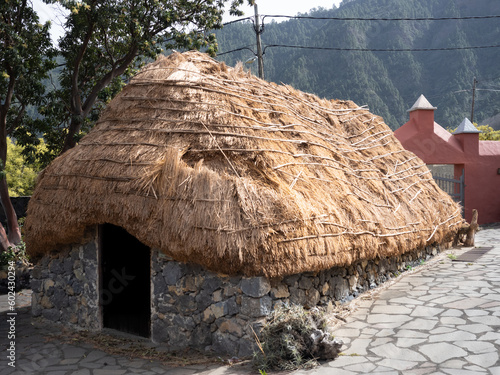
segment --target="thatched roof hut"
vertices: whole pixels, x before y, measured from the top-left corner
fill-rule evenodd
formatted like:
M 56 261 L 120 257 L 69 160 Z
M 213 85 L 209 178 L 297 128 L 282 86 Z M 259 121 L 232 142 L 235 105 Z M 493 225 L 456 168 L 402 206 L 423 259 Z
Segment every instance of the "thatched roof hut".
M 243 71 L 242 67 L 230 68 L 197 51 L 163 57 L 141 70 L 109 105 L 95 127 L 77 146 L 56 159 L 41 175 L 29 206 L 26 239 L 29 253 L 36 257 L 67 244 L 78 242 L 87 227 L 107 222 L 122 227 L 146 245 L 160 249 L 175 260 L 200 264 L 211 270 L 226 274 L 262 275 L 275 277 L 351 264 L 356 260 L 392 256 L 447 239 L 462 223 L 459 206 L 435 184 L 428 169 L 420 159 L 404 149 L 381 118 L 349 101 L 324 100 L 286 86 L 263 81 Z

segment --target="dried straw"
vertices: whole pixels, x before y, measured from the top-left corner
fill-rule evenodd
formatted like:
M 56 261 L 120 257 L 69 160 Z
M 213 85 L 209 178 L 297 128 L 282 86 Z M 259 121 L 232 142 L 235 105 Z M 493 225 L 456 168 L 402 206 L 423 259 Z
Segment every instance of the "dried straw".
M 462 223 L 459 206 L 437 187 L 424 163 L 402 147 L 382 119 L 349 101 L 328 101 L 286 86 L 263 81 L 237 68 L 233 69 L 198 52 L 188 52 L 162 57 L 142 70 L 108 106 L 95 128 L 74 148 L 55 160 L 42 174 L 30 203 L 26 223 L 28 252 L 35 257 L 80 240 L 87 227 L 104 223 L 121 226 L 148 246 L 158 248 L 178 261 L 196 262 L 216 272 L 274 277 L 350 264 L 356 260 L 397 255 L 429 244 L 448 242 Z

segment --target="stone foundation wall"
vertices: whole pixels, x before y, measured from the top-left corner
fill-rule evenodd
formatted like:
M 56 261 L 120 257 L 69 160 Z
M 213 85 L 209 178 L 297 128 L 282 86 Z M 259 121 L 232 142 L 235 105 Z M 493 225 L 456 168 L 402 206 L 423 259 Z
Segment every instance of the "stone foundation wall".
M 266 317 L 277 304 L 290 303 L 303 305 L 308 308 L 316 306 L 327 306 L 335 301 L 345 302 L 351 300 L 361 293 L 375 287 L 430 258 L 439 252 L 439 247 L 428 248 L 392 258 L 358 262 L 347 268 L 338 267 L 316 273 L 307 273 L 285 277 L 281 280 L 269 280 L 264 277 L 248 278 L 244 277 L 219 275 L 205 270 L 200 266 L 176 262 L 156 251 L 152 253 L 153 261 L 152 280 L 153 284 L 152 335 L 153 341 L 165 343 L 173 350 L 189 347 L 246 357 L 255 351 L 253 330 L 258 333 Z
M 266 317 L 277 304 L 290 303 L 300 304 L 308 307 L 327 306 L 335 301 L 345 302 L 352 299 L 362 292 L 375 287 L 438 253 L 439 247 L 428 248 L 392 258 L 358 262 L 346 268 L 333 268 L 325 271 L 289 276 L 281 280 L 269 280 L 264 277 L 225 276 L 208 271 L 197 265 L 179 263 L 153 249 L 151 253 L 151 299 L 152 303 L 151 334 L 152 341 L 164 344 L 171 350 L 193 348 L 246 357 L 252 354 L 254 349 L 254 331 L 258 333 Z M 34 316 L 95 331 L 102 328 L 102 319 L 99 306 L 97 238 L 94 232 L 86 245 L 75 245 L 56 255 L 46 255 L 35 267 L 32 280 Z
M 46 255 L 33 267 L 31 284 L 32 292 L 32 313 L 34 317 L 42 317 L 50 321 L 76 326 L 83 329 L 96 330 L 101 328 L 98 300 L 98 276 L 97 243 L 95 232 L 85 237 L 91 240 L 84 245 L 75 245 L 68 247 L 56 255 Z

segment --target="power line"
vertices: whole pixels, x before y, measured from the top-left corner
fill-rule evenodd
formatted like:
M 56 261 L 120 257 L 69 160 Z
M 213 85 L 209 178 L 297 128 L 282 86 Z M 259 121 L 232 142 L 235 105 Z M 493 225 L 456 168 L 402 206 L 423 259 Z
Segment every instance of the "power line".
M 283 48 L 304 49 L 309 50 L 318 50 L 341 51 L 368 52 L 415 52 L 438 51 L 446 51 L 465 50 L 478 49 L 499 48 L 500 45 L 473 46 L 457 47 L 424 48 L 413 48 L 391 49 L 360 48 L 325 47 L 303 46 L 294 45 L 276 44 L 272 44 L 270 45 L 266 45 L 263 50 L 264 54 L 267 48 L 274 48 L 278 47 Z M 246 47 L 243 47 L 232 50 L 216 54 L 219 56 L 247 49 L 251 51 L 255 54 L 250 48 Z
M 345 51 L 375 52 L 410 52 L 433 51 L 442 51 L 461 50 L 478 49 L 495 48 L 499 48 L 500 45 L 477 46 L 455 47 L 428 48 L 413 48 L 391 49 L 385 49 L 363 48 L 351 48 L 329 47 L 298 46 L 294 45 L 284 45 L 272 44 L 267 46 L 263 49 L 270 48 L 278 47 L 287 48 L 304 49 L 313 50 L 322 50 Z
M 433 21 L 456 20 L 466 20 L 483 19 L 500 18 L 500 15 L 474 16 L 452 17 L 427 17 L 405 18 L 404 17 L 398 18 L 374 18 L 352 17 L 325 17 L 303 16 L 272 15 L 263 15 L 263 18 L 267 17 L 272 18 L 304 19 L 321 20 L 328 20 L 351 21 Z
M 245 18 L 240 18 L 235 20 L 226 22 L 221 25 L 225 26 L 235 23 L 241 22 L 247 20 L 251 20 L 254 18 L 252 17 L 243 17 Z
M 248 50 L 252 52 L 252 54 L 256 55 L 256 53 L 249 47 L 251 46 L 245 46 L 247 47 L 242 47 L 232 50 L 220 53 L 217 53 L 217 56 L 221 56 L 227 54 L 244 50 Z

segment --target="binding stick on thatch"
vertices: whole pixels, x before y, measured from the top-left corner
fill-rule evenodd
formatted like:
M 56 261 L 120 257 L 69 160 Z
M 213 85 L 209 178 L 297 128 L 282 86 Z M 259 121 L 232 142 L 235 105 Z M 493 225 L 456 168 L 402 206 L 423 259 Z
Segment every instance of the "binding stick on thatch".
M 403 149 L 380 117 L 349 101 L 331 101 L 261 80 L 240 70 L 229 68 L 195 51 L 162 58 L 143 69 L 109 104 L 93 130 L 73 149 L 46 169 L 34 194 L 27 223 L 29 248 L 35 256 L 80 239 L 87 227 L 106 222 L 120 226 L 148 246 L 160 249 L 177 261 L 195 261 L 209 269 L 226 273 L 278 277 L 288 274 L 321 270 L 379 256 L 393 256 L 428 245 L 424 238 L 440 243 L 463 222 L 453 214 L 458 206 L 430 179 L 429 171 L 415 155 Z M 60 210 L 77 215 L 61 217 Z M 48 206 L 57 200 L 60 207 Z

